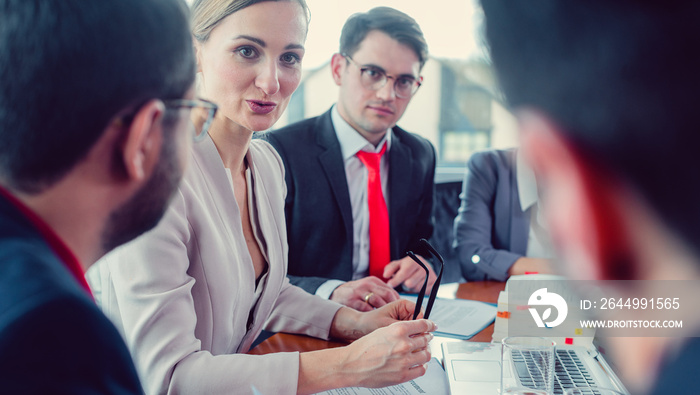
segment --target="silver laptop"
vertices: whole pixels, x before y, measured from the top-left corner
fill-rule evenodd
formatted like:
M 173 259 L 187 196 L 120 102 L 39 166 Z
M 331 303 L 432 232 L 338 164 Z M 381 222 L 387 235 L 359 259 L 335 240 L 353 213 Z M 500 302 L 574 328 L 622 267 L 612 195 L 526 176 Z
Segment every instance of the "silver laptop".
M 452 395 L 464 394 L 477 395 L 481 394 L 490 395 L 500 394 L 501 366 L 501 343 L 495 343 L 458 341 L 460 342 L 444 342 L 442 346 L 445 370 L 448 377 L 449 385 Z M 568 388 L 587 386 L 617 389 L 617 390 L 628 394 L 627 390 L 601 355 L 596 351 L 589 351 L 586 346 L 556 346 L 557 359 L 555 367 L 554 394 L 562 394 Z M 526 366 L 522 371 L 512 372 L 509 366 L 506 375 L 513 384 L 522 385 L 521 380 L 527 373 Z

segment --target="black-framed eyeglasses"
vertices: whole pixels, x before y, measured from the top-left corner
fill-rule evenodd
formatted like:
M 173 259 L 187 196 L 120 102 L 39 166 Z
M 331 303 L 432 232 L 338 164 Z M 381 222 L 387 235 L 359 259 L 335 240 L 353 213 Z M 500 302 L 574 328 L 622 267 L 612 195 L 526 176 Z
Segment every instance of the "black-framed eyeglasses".
M 192 116 L 192 121 L 194 129 L 193 138 L 195 142 L 201 141 L 205 138 L 210 127 L 213 121 L 218 108 L 216 104 L 210 101 L 203 99 L 176 99 L 174 100 L 165 100 L 164 103 L 166 107 L 175 108 L 185 108 L 199 111 L 193 111 Z
M 411 98 L 416 92 L 422 83 L 414 77 L 405 75 L 395 76 L 388 76 L 385 71 L 380 68 L 372 66 L 366 66 L 360 65 L 348 55 L 343 52 L 342 56 L 359 68 L 361 77 L 361 82 L 364 87 L 375 91 L 384 87 L 389 79 L 394 79 L 394 90 L 397 97 L 405 99 Z
M 426 239 L 420 239 L 419 241 L 422 247 L 436 257 L 440 265 L 436 280 L 431 291 L 424 315 L 424 318 L 428 319 L 438 291 L 442 276 L 444 264 L 444 261 L 442 257 Z M 425 270 L 426 275 L 424 283 L 418 295 L 413 316 L 414 321 L 416 319 L 421 310 L 422 303 L 427 289 L 429 273 L 429 269 L 427 267 L 412 251 L 408 251 L 407 254 L 409 256 Z

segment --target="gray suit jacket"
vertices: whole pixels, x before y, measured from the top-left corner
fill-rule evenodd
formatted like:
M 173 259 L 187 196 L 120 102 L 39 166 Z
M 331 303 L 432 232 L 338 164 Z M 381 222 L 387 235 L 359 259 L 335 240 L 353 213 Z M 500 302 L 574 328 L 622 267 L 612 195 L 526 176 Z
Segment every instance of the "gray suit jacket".
M 329 279 L 351 280 L 353 272 L 352 262 L 353 224 L 350 196 L 340 146 L 328 111 L 321 116 L 305 120 L 267 134 L 266 136 L 282 157 L 286 170 L 285 179 L 288 191 L 285 207 L 289 245 L 289 277 L 291 282 L 312 293 L 323 283 Z M 433 231 L 432 209 L 433 205 L 435 164 L 436 160 L 434 148 L 428 140 L 394 127 L 389 155 L 389 187 L 390 251 L 392 260 L 404 257 L 408 249 L 424 255 L 416 244 L 420 238 L 429 239 Z
M 461 195 L 461 205 L 454 223 L 454 231 L 455 235 L 454 246 L 457 250 L 463 276 L 468 280 L 495 280 L 504 281 L 508 278 L 507 271 L 515 261 L 526 254 L 528 241 L 530 222 L 530 209 L 523 212 L 520 205 L 517 181 L 516 162 L 516 149 L 478 152 L 472 155 L 468 163 Z

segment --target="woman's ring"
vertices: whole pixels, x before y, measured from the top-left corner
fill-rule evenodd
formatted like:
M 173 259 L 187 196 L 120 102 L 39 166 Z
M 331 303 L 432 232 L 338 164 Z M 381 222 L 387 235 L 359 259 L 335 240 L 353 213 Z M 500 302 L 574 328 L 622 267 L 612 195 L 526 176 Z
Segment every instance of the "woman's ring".
M 369 299 L 373 296 L 373 292 L 371 292 L 367 294 L 364 298 L 365 303 L 370 304 Z

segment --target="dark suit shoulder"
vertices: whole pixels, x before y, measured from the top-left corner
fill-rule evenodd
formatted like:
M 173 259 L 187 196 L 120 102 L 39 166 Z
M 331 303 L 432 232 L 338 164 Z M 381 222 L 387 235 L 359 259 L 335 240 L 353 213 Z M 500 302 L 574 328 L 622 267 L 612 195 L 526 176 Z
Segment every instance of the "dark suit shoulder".
M 434 148 L 431 142 L 427 139 L 415 133 L 409 132 L 404 130 L 397 126 L 392 129 L 394 134 L 399 140 L 403 144 L 411 149 L 411 150 L 420 155 L 430 154 L 434 155 Z
M 39 238 L 3 237 L 0 242 L 0 388 L 11 393 L 42 394 L 86 394 L 90 393 L 113 394 L 138 394 L 142 393 L 136 372 L 125 344 L 116 329 L 63 264 Z
M 35 239 L 21 238 L 0 239 L 0 292 L 0 321 L 13 310 L 30 308 L 34 300 L 39 300 L 53 294 L 72 294 L 76 297 L 91 301 L 83 289 L 79 288 L 78 284 L 62 263 L 44 243 Z
M 700 373 L 700 363 L 697 358 L 700 353 L 700 334 L 695 333 L 694 336 L 687 339 L 678 350 L 672 351 L 669 350 L 665 356 L 659 369 L 659 372 L 653 391 L 648 392 L 653 395 L 658 395 L 675 394 L 673 395 L 693 394 L 697 394 L 697 389 L 686 384 Z
M 40 394 L 142 394 L 137 374 L 127 349 L 120 335 L 111 323 L 96 306 L 72 293 L 60 292 L 54 288 L 42 294 L 43 298 L 34 298 L 31 304 L 25 304 L 26 309 L 19 315 L 3 321 L 0 331 L 0 386 L 11 393 Z
M 322 116 L 317 116 L 300 121 L 272 131 L 265 134 L 271 144 L 276 148 L 281 145 L 284 146 L 295 145 L 302 141 L 304 141 L 313 137 L 319 121 Z

